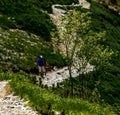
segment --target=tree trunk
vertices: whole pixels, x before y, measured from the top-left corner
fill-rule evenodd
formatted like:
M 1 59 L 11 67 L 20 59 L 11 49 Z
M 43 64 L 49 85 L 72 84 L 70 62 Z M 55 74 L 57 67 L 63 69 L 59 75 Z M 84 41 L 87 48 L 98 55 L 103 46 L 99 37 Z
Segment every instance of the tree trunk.
M 71 95 L 73 99 L 73 90 L 74 86 L 73 86 L 72 73 L 71 66 L 68 66 L 69 73 L 70 79 L 71 92 Z

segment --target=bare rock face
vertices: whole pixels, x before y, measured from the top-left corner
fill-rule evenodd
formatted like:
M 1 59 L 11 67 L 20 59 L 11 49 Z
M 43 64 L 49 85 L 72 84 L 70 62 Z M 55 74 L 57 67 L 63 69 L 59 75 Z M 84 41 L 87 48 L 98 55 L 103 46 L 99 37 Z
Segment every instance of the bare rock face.
M 85 0 L 79 0 L 80 7 L 81 5 L 83 8 L 90 9 L 90 3 Z

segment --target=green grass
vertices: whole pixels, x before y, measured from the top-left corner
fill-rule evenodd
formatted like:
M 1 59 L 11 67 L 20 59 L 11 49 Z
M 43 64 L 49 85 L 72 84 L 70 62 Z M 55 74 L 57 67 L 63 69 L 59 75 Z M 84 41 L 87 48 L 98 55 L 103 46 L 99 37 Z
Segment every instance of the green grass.
M 106 31 L 106 34 L 104 43 L 101 43 L 105 46 L 109 46 L 114 52 L 117 52 L 117 54 L 113 56 L 110 62 L 111 64 L 111 66 L 107 68 L 105 73 L 102 73 L 102 69 L 93 76 L 96 76 L 96 80 L 100 80 L 101 82 L 101 87 L 99 89 L 101 93 L 101 98 L 105 99 L 106 102 L 114 105 L 115 103 L 120 104 L 120 100 L 117 92 L 119 92 L 120 90 L 120 84 L 119 86 L 118 81 L 120 81 L 120 47 L 120 16 L 107 9 L 107 8 L 101 5 L 94 2 L 92 4 L 91 10 L 92 16 L 91 14 L 92 20 L 92 30 L 94 30 L 96 32 L 102 31 Z M 108 85 L 105 84 L 107 83 Z
M 15 74 L 0 73 L 0 80 L 7 80 L 11 79 L 10 84 L 13 92 L 14 90 L 15 95 L 19 95 L 20 97 L 30 101 L 29 104 L 29 105 L 33 107 L 33 109 L 36 109 L 40 111 L 41 111 L 42 109 L 43 113 L 48 112 L 48 105 L 52 106 L 51 107 L 51 110 L 54 110 L 60 112 L 63 110 L 65 111 L 65 115 L 115 115 L 113 111 L 111 110 L 109 106 L 105 107 L 100 106 L 102 105 L 97 104 L 93 103 L 95 104 L 90 103 L 87 101 L 74 98 L 75 99 L 69 98 L 62 98 L 52 93 L 51 93 L 47 90 L 38 86 L 39 85 L 34 85 L 30 79 L 28 79 L 29 77 L 29 75 L 19 74 L 21 73 Z
M 29 34 L 26 32 L 22 30 L 14 29 L 8 29 L 8 30 L 0 28 L 0 60 L 1 58 L 0 65 L 0 70 L 3 71 L 7 71 L 13 68 L 14 67 L 20 68 L 20 70 L 29 71 L 32 69 L 37 68 L 36 62 L 39 55 L 42 54 L 44 55 L 46 59 L 48 64 L 51 66 L 58 65 L 58 67 L 60 67 L 64 65 L 64 60 L 60 54 L 54 53 L 50 42 L 46 42 L 40 37 L 33 34 Z
M 40 2 L 36 0 L 27 0 L 23 2 L 22 0 L 10 1 L 12 0 L 2 0 L 4 1 L 0 1 L 0 23 L 1 21 L 0 26 L 3 28 L 16 28 L 21 29 L 34 34 L 42 36 L 43 39 L 44 37 L 44 40 L 49 41 L 50 39 L 50 33 L 54 27 L 55 30 L 55 26 L 52 22 L 48 14 L 44 13 L 40 5 L 41 2 Z

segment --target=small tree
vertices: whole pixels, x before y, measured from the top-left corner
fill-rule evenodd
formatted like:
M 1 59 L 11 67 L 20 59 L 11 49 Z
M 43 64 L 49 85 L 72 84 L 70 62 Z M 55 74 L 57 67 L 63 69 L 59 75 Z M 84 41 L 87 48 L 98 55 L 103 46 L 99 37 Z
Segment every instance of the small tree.
M 62 24 L 58 25 L 58 31 L 59 37 L 56 37 L 59 39 L 55 39 L 55 43 L 58 45 L 60 52 L 61 50 L 66 59 L 68 67 L 69 73 L 71 84 L 71 89 L 73 95 L 73 89 L 72 72 L 72 68 L 75 62 L 74 63 L 76 56 L 76 54 L 82 45 L 82 38 L 86 33 L 89 29 L 90 17 L 87 16 L 91 13 L 87 12 L 89 13 L 81 13 L 77 11 L 72 11 L 74 12 L 67 12 L 66 16 L 62 18 L 61 23 Z
M 108 51 L 108 48 L 104 48 L 104 46 L 100 45 L 100 42 L 104 40 L 105 34 L 105 32 L 102 32 L 96 33 L 90 30 L 91 24 L 90 12 L 84 13 L 80 13 L 79 11 L 74 11 L 76 10 L 67 13 L 66 16 L 63 17 L 60 25 L 58 25 L 58 29 L 59 39 L 58 38 L 59 43 L 59 47 L 62 52 L 66 58 L 68 67 L 71 84 L 71 90 L 73 95 L 73 91 L 72 70 L 73 68 L 77 70 L 78 75 L 83 74 L 88 71 L 90 71 L 91 70 L 86 70 L 86 67 L 88 63 L 92 63 L 94 66 L 94 63 L 97 67 L 102 62 L 104 61 L 105 63 L 113 53 L 112 51 Z M 83 80 L 82 78 L 82 87 L 84 87 Z
M 60 48 L 62 51 L 62 52 L 66 58 L 67 60 L 68 68 L 70 77 L 72 77 L 72 66 L 74 65 L 75 57 L 76 59 L 76 54 L 82 46 L 83 45 L 83 41 L 82 38 L 86 33 L 89 30 L 90 18 L 87 16 L 91 13 L 87 12 L 89 13 L 81 13 L 77 11 L 72 11 L 74 12 L 68 12 L 65 17 L 64 16 L 61 23 L 58 27 L 58 31 L 60 38 L 59 36 Z M 62 46 L 62 50 L 61 48 Z

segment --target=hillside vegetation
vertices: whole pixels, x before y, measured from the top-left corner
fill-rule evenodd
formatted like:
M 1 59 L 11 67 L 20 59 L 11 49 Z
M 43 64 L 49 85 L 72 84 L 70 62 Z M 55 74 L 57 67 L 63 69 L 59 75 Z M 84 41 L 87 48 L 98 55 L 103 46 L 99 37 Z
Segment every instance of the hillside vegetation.
M 103 69 L 103 67 L 98 73 L 97 72 L 95 76 L 99 76 L 100 77 L 96 79 L 100 79 L 102 82 L 101 91 L 105 93 L 104 94 L 102 93 L 109 103 L 113 102 L 112 101 L 113 100 L 120 104 L 120 100 L 117 98 L 120 97 L 120 95 L 116 92 L 119 92 L 120 86 L 118 82 L 120 81 L 120 48 L 120 35 L 119 37 L 120 31 L 120 16 L 115 13 L 115 14 L 111 11 L 110 11 L 103 6 L 95 3 L 92 8 L 93 16 L 92 21 L 93 19 L 93 30 L 98 31 L 106 31 L 106 33 L 107 33 L 105 37 L 106 37 L 106 42 L 105 40 L 104 45 L 108 45 L 113 51 L 117 52 L 117 54 L 113 56 L 111 62 L 110 60 L 111 66 L 107 68 L 106 67 L 105 73 L 102 73 Z M 110 99 L 111 101 L 109 101 Z M 108 98 L 109 97 L 111 98 Z
M 54 94 L 55 93 L 51 93 L 48 89 L 42 88 L 37 85 L 33 84 L 33 80 L 30 77 L 30 75 L 25 75 L 21 73 L 13 74 L 0 73 L 0 81 L 3 80 L 10 80 L 11 90 L 15 92 L 15 95 L 19 95 L 20 97 L 25 99 L 26 101 L 29 100 L 29 104 L 33 109 L 38 111 L 40 114 L 45 115 L 54 115 L 54 111 L 56 114 L 56 112 L 62 115 L 98 115 L 115 115 L 115 114 L 110 106 L 107 105 L 101 106 L 99 104 L 95 103 L 90 103 L 87 101 L 75 98 L 74 99 L 70 98 L 64 98 Z
M 103 101 L 110 104 L 115 105 L 120 104 L 120 98 L 119 100 L 120 94 L 119 95 L 120 89 L 120 83 L 119 85 L 120 77 L 120 35 L 120 16 L 114 12 L 106 8 L 105 6 L 92 1 L 91 3 L 92 5 L 90 10 L 82 9 L 76 9 L 79 10 L 82 12 L 86 12 L 90 11 L 91 13 L 91 21 L 92 21 L 90 29 L 91 28 L 95 33 L 98 32 L 106 32 L 104 39 L 106 40 L 101 43 L 100 44 L 104 47 L 108 47 L 114 51 L 115 53 L 110 60 L 108 65 L 107 65 L 102 64 L 101 68 L 97 63 L 96 61 L 96 65 L 99 66 L 99 68 L 93 72 L 89 73 L 85 75 L 82 75 L 77 78 L 73 79 L 73 81 L 74 81 L 72 85 L 74 90 L 73 91 L 76 98 L 76 96 L 78 97 L 87 99 L 91 101 L 100 101 L 103 103 Z M 64 83 L 65 87 L 63 88 L 56 88 L 55 90 L 56 94 L 58 94 L 66 96 L 72 96 L 71 93 L 70 89 L 71 85 L 69 80 Z M 90 95 L 93 99 L 92 100 L 90 99 Z
M 104 47 L 108 47 L 114 51 L 115 55 L 111 58 L 109 67 L 103 66 L 95 71 L 89 73 L 72 79 L 74 87 L 74 97 L 72 97 L 76 99 L 71 99 L 70 88 L 69 80 L 64 82 L 64 87 L 59 86 L 55 88 L 49 90 L 44 89 L 33 84 L 33 79 L 25 73 L 33 73 L 37 74 L 38 72 L 37 68 L 36 61 L 39 55 L 42 54 L 46 57 L 48 64 L 49 70 L 55 66 L 59 67 L 63 67 L 68 64 L 66 64 L 66 60 L 59 52 L 55 52 L 51 40 L 51 32 L 53 33 L 57 31 L 56 27 L 49 16 L 48 12 L 52 13 L 51 4 L 70 4 L 74 2 L 77 3 L 77 0 L 59 0 L 61 1 L 53 0 L 46 0 L 42 1 L 36 0 L 25 0 L 27 1 L 19 0 L 2 0 L 0 3 L 0 73 L 1 71 L 0 80 L 8 79 L 12 79 L 11 83 L 12 90 L 16 92 L 16 94 L 20 96 L 30 100 L 30 104 L 34 107 L 40 111 L 46 111 L 47 105 L 51 105 L 53 110 L 60 111 L 65 110 L 65 114 L 75 114 L 82 115 L 80 114 L 89 115 L 99 115 L 103 114 L 108 115 L 112 115 L 114 114 L 107 104 L 109 104 L 116 108 L 114 110 L 119 114 L 120 98 L 120 62 L 120 16 L 108 9 L 102 5 L 92 1 L 91 9 L 88 10 L 79 8 L 78 10 L 81 12 L 91 12 L 91 20 L 92 22 L 91 27 L 94 32 L 106 32 L 105 41 L 101 43 Z M 81 100 L 79 98 L 95 103 L 99 103 L 101 105 L 95 104 L 95 105 L 85 101 Z M 8 74 L 8 72 L 15 72 L 19 71 L 22 73 L 16 74 Z M 41 99 L 36 101 L 36 97 L 37 98 Z M 31 93 L 35 91 L 35 95 Z M 108 108 L 105 107 L 108 106 Z
M 26 72 L 32 72 L 36 73 L 37 71 L 37 64 L 36 62 L 39 55 L 42 54 L 46 57 L 47 57 L 47 60 L 49 63 L 48 67 L 51 68 L 51 66 L 58 65 L 58 67 L 60 67 L 64 65 L 64 60 L 60 54 L 55 54 L 53 51 L 50 43 L 45 41 L 40 37 L 35 35 L 36 34 L 29 34 L 22 30 L 16 29 L 4 29 L 0 28 L 0 33 L 1 31 L 0 38 L 0 56 L 1 60 L 0 65 L 0 70 L 3 71 L 11 71 L 16 68 L 17 69 L 22 70 Z M 54 60 L 56 59 L 60 61 L 58 61 Z M 52 58 L 50 57 L 54 57 L 54 59 Z

